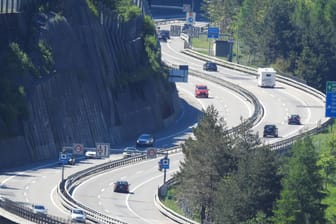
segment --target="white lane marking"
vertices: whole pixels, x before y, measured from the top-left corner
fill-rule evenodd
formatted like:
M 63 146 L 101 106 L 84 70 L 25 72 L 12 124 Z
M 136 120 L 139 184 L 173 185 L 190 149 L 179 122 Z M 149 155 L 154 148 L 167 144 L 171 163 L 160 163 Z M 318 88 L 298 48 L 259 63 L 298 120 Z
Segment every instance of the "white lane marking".
M 59 207 L 55 201 L 53 196 L 55 192 L 56 191 L 58 186 L 57 185 L 51 190 L 53 191 L 51 191 L 49 196 L 52 203 L 58 210 L 64 214 L 68 215 L 68 212 L 64 211 L 65 210 L 61 208 L 63 207 Z
M 125 202 L 127 207 L 131 213 L 143 221 L 149 224 L 153 223 L 149 221 L 148 220 L 141 216 L 132 209 L 129 204 L 129 199 L 130 195 L 129 193 L 126 197 Z M 135 187 L 134 187 L 132 191 L 134 191 L 145 184 L 149 182 L 150 182 L 155 179 L 163 176 L 163 173 L 160 173 L 160 174 L 153 177 L 141 183 Z M 173 172 L 173 170 L 170 170 L 170 172 Z M 178 170 L 179 169 L 175 169 L 174 171 Z

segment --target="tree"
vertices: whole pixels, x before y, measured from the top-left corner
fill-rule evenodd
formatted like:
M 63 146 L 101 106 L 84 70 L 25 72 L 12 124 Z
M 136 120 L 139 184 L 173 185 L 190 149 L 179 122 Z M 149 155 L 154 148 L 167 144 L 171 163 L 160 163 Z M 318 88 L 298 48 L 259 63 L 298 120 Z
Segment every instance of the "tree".
M 331 133 L 328 140 L 325 148 L 321 147 L 320 157 L 318 163 L 321 167 L 320 172 L 323 178 L 325 191 L 327 197 L 323 199 L 322 203 L 327 206 L 325 213 L 325 216 L 329 223 L 334 223 L 336 219 L 336 180 L 335 182 L 336 174 L 336 153 L 335 140 L 336 142 L 335 136 Z
M 274 222 L 278 224 L 295 224 L 300 223 L 305 224 L 312 223 L 316 224 L 321 223 L 319 224 L 325 223 L 324 214 L 325 207 L 321 202 L 325 196 L 323 192 L 322 194 L 323 186 L 322 178 L 319 172 L 319 166 L 317 165 L 318 155 L 310 137 L 306 137 L 302 140 L 300 140 L 293 145 L 292 150 L 292 155 L 284 165 L 281 173 L 283 176 L 281 183 L 283 188 L 280 194 L 280 198 L 276 202 L 276 207 L 274 210 Z
M 275 152 L 270 151 L 268 147 L 257 147 L 260 143 L 259 135 L 254 134 L 244 125 L 239 131 L 234 134 L 234 150 L 238 163 L 237 170 L 232 172 L 224 178 L 222 180 L 216 193 L 215 214 L 216 223 L 259 223 L 266 222 L 267 218 L 272 215 L 272 206 L 279 194 L 280 188 L 280 178 L 277 174 L 278 166 L 277 158 Z
M 197 125 L 193 130 L 194 138 L 188 138 L 182 146 L 185 157 L 184 161 L 180 164 L 180 170 L 176 176 L 179 183 L 177 189 L 179 201 L 192 210 L 194 214 L 199 214 L 201 220 L 211 220 L 213 216 L 214 201 L 215 193 L 217 189 L 217 185 L 222 177 L 230 170 L 231 170 L 233 165 L 232 163 L 231 144 L 232 140 L 229 136 L 224 119 L 220 118 L 216 110 L 212 104 L 204 112 Z

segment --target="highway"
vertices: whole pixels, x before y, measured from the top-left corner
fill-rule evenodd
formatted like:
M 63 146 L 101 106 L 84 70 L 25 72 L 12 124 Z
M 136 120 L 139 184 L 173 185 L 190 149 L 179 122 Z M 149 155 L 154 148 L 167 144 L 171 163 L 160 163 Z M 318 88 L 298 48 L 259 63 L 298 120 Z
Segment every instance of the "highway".
M 206 72 L 201 70 L 204 62 L 181 53 L 184 44 L 180 38 L 173 38 L 167 43 L 162 43 L 162 54 L 163 60 L 172 64 L 188 64 L 190 69 L 199 71 L 239 85 L 255 94 L 263 105 L 265 111 L 264 118 L 252 129 L 257 132 L 262 133 L 263 126 L 270 123 L 275 124 L 279 127 L 279 138 L 262 138 L 267 143 L 278 141 L 314 127 L 324 119 L 324 103 L 320 100 L 303 91 L 278 82 L 275 89 L 264 89 L 257 86 L 257 81 L 254 76 L 220 67 L 218 72 Z M 130 223 L 173 223 L 158 212 L 153 203 L 154 197 L 158 187 L 163 181 L 163 174 L 157 170 L 158 159 L 153 159 L 129 166 L 116 169 L 102 175 L 98 175 L 82 184 L 74 193 L 74 197 L 79 201 L 101 212 Z M 248 118 L 253 113 L 253 105 L 238 94 L 223 88 L 218 85 L 190 75 L 188 83 L 178 83 L 177 85 L 181 102 L 182 112 L 174 124 L 157 133 L 157 147 L 168 147 L 179 144 L 191 134 L 191 129 L 196 123 L 202 109 L 212 104 L 216 107 L 227 123 L 228 128 L 240 124 L 240 118 Z M 1 186 L 0 194 L 13 200 L 29 205 L 33 203 L 40 203 L 47 206 L 49 214 L 60 216 L 68 216 L 69 212 L 62 209 L 55 195 L 56 187 L 61 177 L 61 170 L 60 166 L 49 164 L 49 166 L 31 167 L 13 171 L 1 172 L 0 179 Z M 127 179 L 131 184 L 131 194 L 113 193 L 112 188 L 113 182 L 119 179 Z M 95 164 L 104 162 L 104 160 L 85 160 L 73 166 L 66 166 L 65 177 L 72 173 Z M 196 99 L 193 94 L 195 84 L 207 84 L 210 90 L 209 99 Z M 288 126 L 287 121 L 288 114 L 296 113 L 301 115 L 303 125 L 295 126 Z M 178 169 L 179 160 L 182 159 L 182 154 L 171 155 L 171 168 L 168 173 L 168 177 Z M 120 158 L 119 154 L 115 154 L 110 159 Z M 119 147 L 135 144 L 131 142 Z

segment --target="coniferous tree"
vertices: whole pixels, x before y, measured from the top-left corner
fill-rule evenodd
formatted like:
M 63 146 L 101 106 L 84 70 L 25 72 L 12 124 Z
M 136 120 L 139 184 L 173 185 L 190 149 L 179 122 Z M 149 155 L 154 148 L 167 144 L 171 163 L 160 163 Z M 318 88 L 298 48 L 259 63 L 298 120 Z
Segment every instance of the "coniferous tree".
M 258 220 L 265 220 L 272 215 L 272 206 L 279 194 L 280 188 L 280 178 L 277 174 L 278 165 L 276 155 L 266 147 L 257 147 L 260 143 L 259 136 L 254 134 L 245 125 L 240 130 L 234 134 L 235 143 L 234 148 L 238 164 L 237 170 L 223 178 L 216 193 L 215 216 L 216 223 L 252 223 Z
M 230 170 L 232 165 L 231 142 L 224 120 L 218 116 L 218 111 L 212 106 L 208 107 L 200 119 L 197 127 L 193 129 L 194 138 L 187 139 L 183 145 L 183 153 L 186 155 L 184 160 L 180 166 L 180 170 L 176 176 L 179 183 L 180 183 L 177 188 L 179 201 L 191 210 L 203 220 L 211 220 L 213 216 L 214 200 L 217 185 L 221 178 Z
M 311 139 L 309 137 L 305 137 L 304 139 L 297 142 L 292 148 L 292 155 L 282 169 L 282 190 L 280 196 L 276 203 L 276 207 L 274 210 L 274 223 L 279 224 L 307 224 L 311 223 L 318 224 L 326 223 L 324 216 L 325 207 L 321 202 L 325 196 L 322 192 L 323 188 L 322 180 L 317 163 L 318 157 Z

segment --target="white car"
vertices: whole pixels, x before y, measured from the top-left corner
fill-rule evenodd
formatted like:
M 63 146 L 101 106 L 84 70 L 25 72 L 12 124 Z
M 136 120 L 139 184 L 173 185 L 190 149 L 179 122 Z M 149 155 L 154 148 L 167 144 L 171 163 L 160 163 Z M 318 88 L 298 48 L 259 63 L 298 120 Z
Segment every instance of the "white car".
M 47 208 L 46 210 L 45 206 L 37 204 L 33 204 L 32 207 L 33 213 L 36 214 L 41 214 L 46 215 L 47 213 Z
M 96 158 L 96 152 L 94 151 L 88 151 L 86 152 L 85 153 L 85 157 L 88 158 Z
M 140 152 L 137 148 L 133 147 L 126 147 L 123 151 L 123 158 L 126 158 L 134 156 L 140 155 Z
M 86 215 L 84 210 L 80 208 L 75 208 L 71 210 L 71 220 L 77 222 L 85 223 L 86 219 Z

